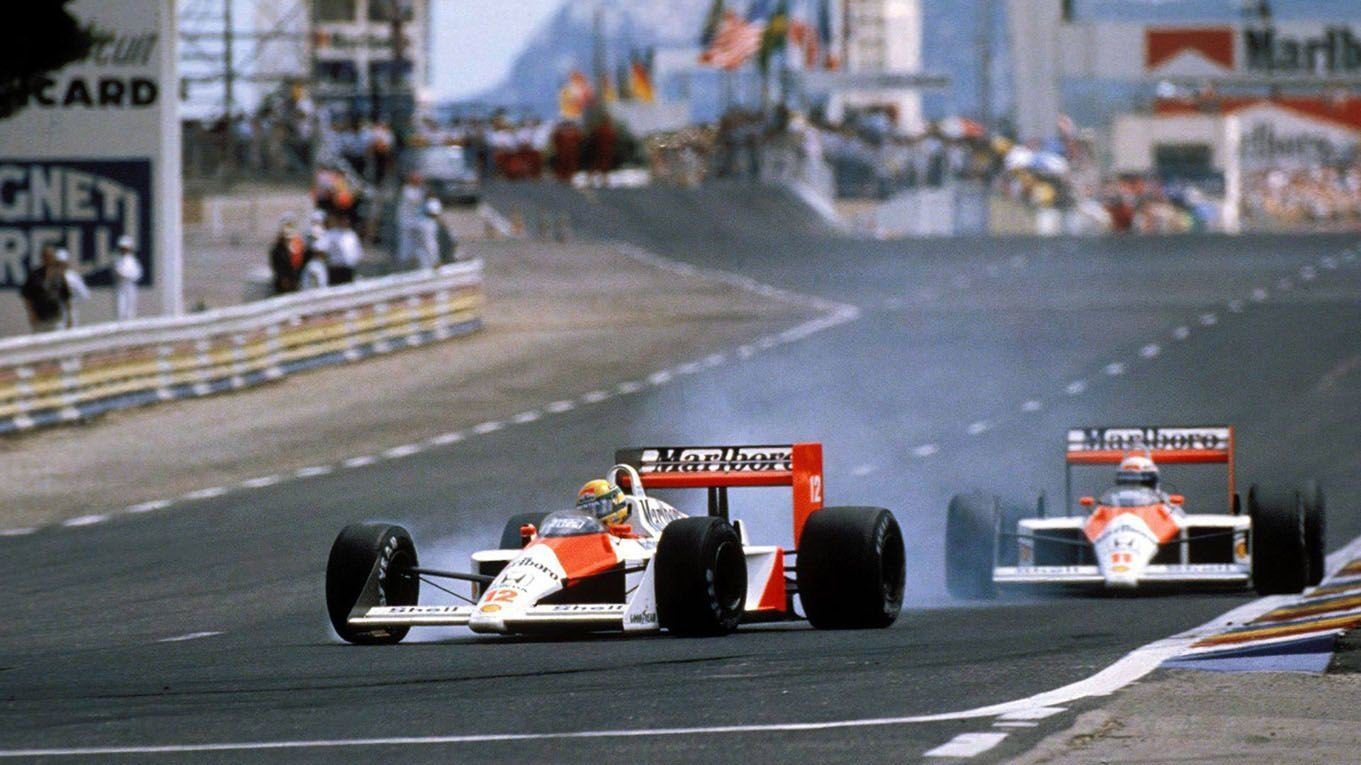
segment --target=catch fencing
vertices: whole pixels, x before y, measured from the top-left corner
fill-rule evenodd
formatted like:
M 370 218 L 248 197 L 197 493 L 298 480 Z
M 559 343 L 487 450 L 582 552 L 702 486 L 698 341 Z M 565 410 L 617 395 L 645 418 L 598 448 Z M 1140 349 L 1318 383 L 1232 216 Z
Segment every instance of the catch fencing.
M 0 340 L 0 434 L 85 419 L 110 411 L 240 389 L 283 378 L 293 372 L 352 361 L 403 348 L 464 335 L 479 329 L 484 298 L 481 261 L 445 265 L 437 270 L 402 274 L 179 317 L 162 317 Z

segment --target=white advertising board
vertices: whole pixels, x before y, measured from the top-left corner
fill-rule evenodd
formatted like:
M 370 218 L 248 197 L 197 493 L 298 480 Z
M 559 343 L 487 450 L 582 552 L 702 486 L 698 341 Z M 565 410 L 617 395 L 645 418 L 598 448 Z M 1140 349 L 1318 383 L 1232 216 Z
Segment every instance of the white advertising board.
M 123 234 L 132 235 L 143 263 L 143 289 L 153 291 L 162 314 L 180 314 L 183 309 L 181 261 L 181 171 L 177 68 L 175 0 L 76 0 L 67 7 L 80 23 L 91 25 L 97 40 L 89 55 L 38 82 L 29 90 L 26 109 L 0 123 L 0 288 L 18 289 L 45 243 L 67 248 L 83 273 L 96 287 L 107 278 L 116 240 Z

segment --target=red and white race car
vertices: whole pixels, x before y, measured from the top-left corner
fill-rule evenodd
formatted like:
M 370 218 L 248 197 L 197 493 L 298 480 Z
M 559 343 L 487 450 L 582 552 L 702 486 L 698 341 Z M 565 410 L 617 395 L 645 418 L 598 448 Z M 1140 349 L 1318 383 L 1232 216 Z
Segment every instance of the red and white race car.
M 327 567 L 326 596 L 331 623 L 340 637 L 352 643 L 396 643 L 415 626 L 466 626 L 479 634 L 588 631 L 654 632 L 662 629 L 681 635 L 722 635 L 744 623 L 806 618 L 818 628 L 870 628 L 891 626 L 901 609 L 906 557 L 900 528 L 889 510 L 870 507 L 823 507 L 822 448 L 818 443 L 767 446 L 660 447 L 620 450 L 606 478 L 626 491 L 627 521 L 607 524 L 579 509 L 516 515 L 507 521 L 499 547 L 474 553 L 469 573 L 423 567 L 408 531 L 392 524 L 357 524 L 346 527 L 333 543 Z M 742 520 L 730 519 L 728 493 L 732 487 L 791 487 L 795 550 L 751 543 Z M 434 578 L 470 581 L 473 589 L 465 604 L 420 605 L 420 583 Z M 649 493 L 656 489 L 707 489 L 708 513 L 691 517 Z
M 978 493 L 956 495 L 949 505 L 946 541 L 947 587 L 958 598 L 992 598 L 1001 586 L 1069 586 L 1114 589 L 1153 587 L 1255 587 L 1261 594 L 1294 593 L 1319 582 L 1324 572 L 1325 514 L 1323 495 L 1312 481 L 1293 488 L 1252 485 L 1244 509 L 1235 485 L 1233 428 L 1225 426 L 1092 428 L 1068 430 L 1066 495 L 1063 515 L 1049 516 L 1043 494 L 1035 504 L 1033 514 L 1025 507 L 1009 506 L 995 496 Z M 1183 494 L 1167 492 L 1160 465 L 1224 464 L 1228 482 L 1221 512 L 1187 513 Z M 1118 466 L 1115 485 L 1098 497 L 1086 496 L 1072 502 L 1074 466 Z

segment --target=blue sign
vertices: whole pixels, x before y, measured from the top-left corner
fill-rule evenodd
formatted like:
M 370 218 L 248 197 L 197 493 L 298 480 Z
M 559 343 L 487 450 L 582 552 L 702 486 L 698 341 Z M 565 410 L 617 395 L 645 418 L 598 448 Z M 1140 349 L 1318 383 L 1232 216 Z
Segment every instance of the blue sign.
M 142 286 L 153 284 L 155 273 L 151 217 L 154 201 L 150 159 L 118 160 L 40 160 L 0 159 L 0 288 L 19 288 L 39 262 L 42 248 L 48 244 L 70 251 L 73 263 L 91 285 L 108 284 L 119 238 L 125 234 L 132 237 L 143 270 Z

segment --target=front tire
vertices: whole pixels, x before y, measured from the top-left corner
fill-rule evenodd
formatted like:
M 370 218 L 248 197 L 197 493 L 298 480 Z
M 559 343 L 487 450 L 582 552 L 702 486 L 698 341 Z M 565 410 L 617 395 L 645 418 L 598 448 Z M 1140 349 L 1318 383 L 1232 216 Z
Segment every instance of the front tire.
M 976 492 L 952 496 L 948 509 L 945 550 L 947 588 L 951 595 L 960 599 L 994 599 L 998 592 L 993 577 L 993 569 L 997 556 L 996 516 L 998 511 L 998 500 L 991 495 Z
M 667 525 L 658 543 L 654 561 L 657 610 L 660 625 L 671 633 L 684 636 L 714 636 L 727 634 L 735 630 L 744 613 L 747 584 L 746 561 L 739 535 L 727 521 L 716 517 L 692 517 L 675 520 Z
M 419 595 L 419 579 L 407 570 L 419 566 L 415 546 L 408 532 L 403 527 L 387 524 L 353 524 L 344 528 L 333 543 L 328 560 L 326 574 L 326 596 L 328 613 L 333 627 L 338 635 L 347 642 L 361 644 L 388 644 L 400 642 L 409 631 L 408 627 L 357 629 L 348 625 L 348 615 L 362 599 L 373 599 L 372 605 L 400 606 L 417 604 Z
M 798 591 L 807 619 L 817 629 L 848 629 L 885 628 L 894 623 L 902 607 L 905 578 L 905 551 L 900 527 L 890 510 L 871 507 L 835 507 L 818 510 L 809 516 L 802 532 L 797 555 L 797 575 Z
M 1263 595 L 1298 593 L 1306 587 L 1311 574 L 1309 557 L 1306 541 L 1306 515 L 1300 491 L 1252 485 L 1248 498 L 1248 510 L 1251 518 L 1253 579 L 1256 590 Z

